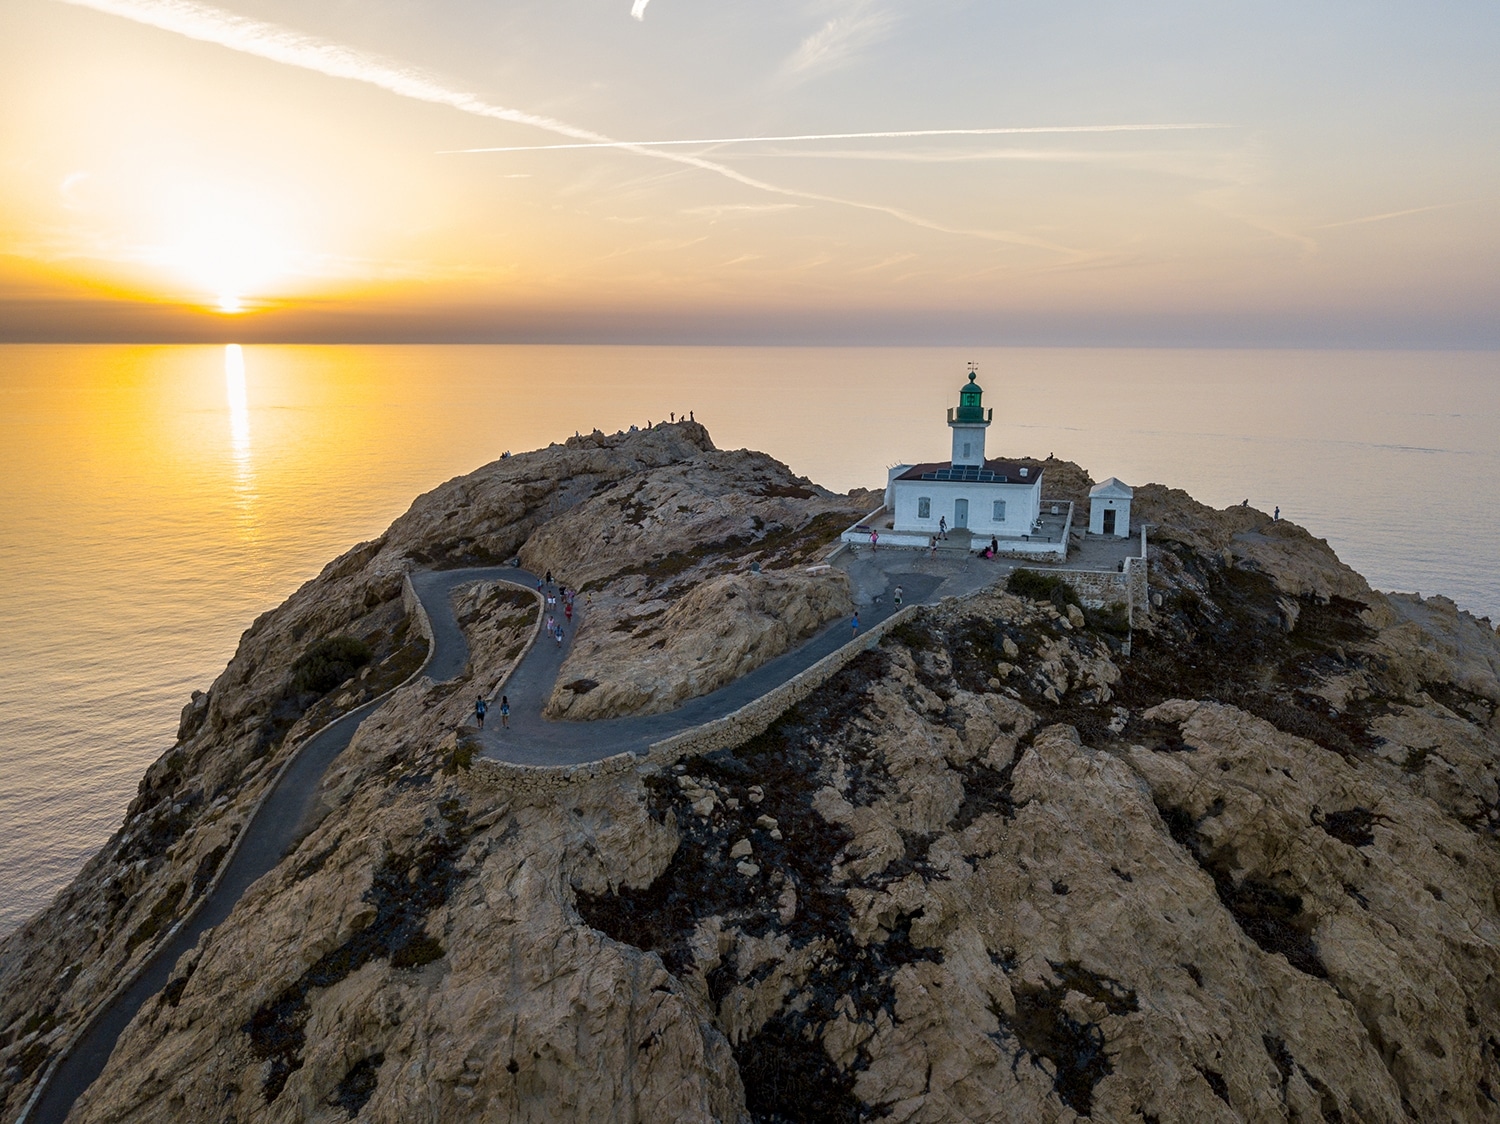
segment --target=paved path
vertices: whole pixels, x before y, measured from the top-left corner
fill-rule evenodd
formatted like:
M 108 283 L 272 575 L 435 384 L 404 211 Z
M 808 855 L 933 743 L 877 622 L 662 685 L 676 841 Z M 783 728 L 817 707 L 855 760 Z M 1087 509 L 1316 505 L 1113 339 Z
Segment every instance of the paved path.
M 503 687 L 511 706 L 510 728 L 500 728 L 497 706 L 492 702 L 483 739 L 485 757 L 527 765 L 567 765 L 594 761 L 623 752 L 643 753 L 652 743 L 738 710 L 837 649 L 853 637 L 851 619 L 842 616 L 797 648 L 778 657 L 712 693 L 691 699 L 672 711 L 653 715 L 586 721 L 549 721 L 540 714 L 554 687 L 568 648 L 542 635 Z M 943 580 L 939 575 L 904 571 L 896 575 L 894 584 L 902 584 L 905 604 L 918 603 L 932 596 Z M 858 609 L 862 630 L 881 622 L 895 611 L 891 595 L 886 594 Z M 418 591 L 430 616 L 452 610 L 432 603 L 419 585 Z M 512 571 L 504 578 L 535 589 L 535 578 Z M 582 624 L 581 602 L 575 605 L 574 630 Z
M 295 847 L 315 823 L 320 778 L 349 742 L 359 725 L 385 701 L 384 696 L 351 711 L 303 745 L 245 829 L 243 841 L 199 911 L 149 961 L 132 985 L 104 1010 L 51 1075 L 22 1124 L 62 1124 L 77 1099 L 100 1074 L 125 1026 L 166 984 L 179 957 L 195 946 L 205 930 L 224 921 L 247 889 Z M 550 722 L 541 718 L 541 709 L 552 690 L 567 649 L 541 636 L 505 685 L 512 707 L 511 728 L 501 731 L 497 705 L 484 735 L 486 756 L 529 765 L 565 765 L 597 760 L 624 751 L 640 752 L 655 741 L 734 711 L 826 656 L 851 638 L 851 622 L 841 618 L 798 648 L 775 659 L 729 685 L 664 714 L 586 722 Z M 922 603 L 988 586 L 1002 571 L 970 558 L 927 559 L 921 552 L 886 551 L 840 562 L 854 580 L 862 630 L 894 613 L 892 587 L 902 585 L 905 604 Z M 468 667 L 468 644 L 453 614 L 452 593 L 460 584 L 500 579 L 534 590 L 537 577 L 514 567 L 412 573 L 411 581 L 429 617 L 434 639 L 424 673 L 436 683 L 455 679 Z M 579 603 L 568 635 L 583 622 Z
M 583 623 L 584 602 L 579 601 L 561 647 L 547 635 L 541 635 L 503 686 L 512 708 L 509 729 L 500 726 L 497 700 L 492 699 L 486 728 L 481 735 L 484 757 L 525 765 L 570 765 L 595 761 L 623 752 L 643 753 L 652 743 L 726 715 L 751 702 L 828 655 L 852 638 L 851 620 L 842 617 L 798 647 L 770 661 L 732 683 L 662 714 L 578 722 L 545 720 L 540 713 L 553 691 L 573 633 Z M 840 567 L 851 575 L 862 630 L 879 623 L 895 612 L 894 587 L 902 586 L 904 605 L 934 602 L 944 597 L 971 593 L 1001 578 L 1009 570 L 961 553 L 931 558 L 924 551 L 894 550 L 865 552 L 840 559 Z M 413 583 L 456 676 L 467 658 L 467 644 L 453 617 L 451 597 L 457 586 L 475 580 L 501 580 L 535 591 L 538 578 L 527 571 L 504 567 L 485 570 L 434 572 L 413 575 Z
M 274 867 L 301 840 L 315 820 L 319 781 L 330 764 L 347 746 L 359 724 L 385 700 L 376 699 L 350 712 L 304 744 L 244 831 L 244 837 L 221 878 L 195 916 L 152 958 L 131 986 L 105 1009 L 54 1072 L 30 1113 L 22 1118 L 25 1124 L 62 1124 L 76 1100 L 100 1074 L 119 1036 L 140 1008 L 166 984 L 178 959 L 195 945 L 205 930 L 222 922 L 251 884 Z

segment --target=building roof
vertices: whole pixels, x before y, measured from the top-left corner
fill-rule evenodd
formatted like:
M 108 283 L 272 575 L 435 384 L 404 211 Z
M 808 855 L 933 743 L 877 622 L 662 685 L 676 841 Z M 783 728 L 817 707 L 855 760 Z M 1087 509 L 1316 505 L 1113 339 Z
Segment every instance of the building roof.
M 1013 462 L 992 459 L 985 461 L 983 467 L 962 465 L 955 466 L 950 462 L 933 462 L 914 465 L 894 479 L 903 481 L 914 481 L 918 480 L 1034 486 L 1041 478 L 1043 470 Z
M 1089 497 L 1118 498 L 1128 499 L 1133 497 L 1133 489 L 1116 478 L 1111 477 L 1090 488 Z

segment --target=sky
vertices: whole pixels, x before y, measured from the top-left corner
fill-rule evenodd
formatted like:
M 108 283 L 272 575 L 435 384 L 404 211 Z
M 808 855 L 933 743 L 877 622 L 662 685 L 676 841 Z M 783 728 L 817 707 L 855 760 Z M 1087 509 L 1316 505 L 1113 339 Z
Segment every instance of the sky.
M 327 0 L 6 0 L 0 7 L 0 340 L 474 341 L 1500 347 L 1500 5 L 1480 3 L 989 0 Z

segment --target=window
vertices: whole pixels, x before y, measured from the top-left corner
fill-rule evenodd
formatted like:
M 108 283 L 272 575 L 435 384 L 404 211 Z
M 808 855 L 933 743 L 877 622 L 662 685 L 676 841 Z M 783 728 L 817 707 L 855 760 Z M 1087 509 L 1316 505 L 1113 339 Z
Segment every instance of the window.
M 917 517 L 920 519 L 930 519 L 931 503 L 930 497 L 919 497 L 917 501 Z
M 962 454 L 965 459 L 971 458 L 971 443 L 965 442 L 962 447 Z
M 1006 501 L 1000 500 L 993 501 L 993 522 L 1005 522 Z

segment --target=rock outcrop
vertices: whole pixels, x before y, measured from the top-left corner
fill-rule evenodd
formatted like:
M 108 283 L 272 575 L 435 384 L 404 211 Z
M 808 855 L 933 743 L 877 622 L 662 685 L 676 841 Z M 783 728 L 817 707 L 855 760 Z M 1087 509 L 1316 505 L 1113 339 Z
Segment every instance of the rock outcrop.
M 771 1120 L 1500 1121 L 1500 636 L 1447 601 L 1377 594 L 1307 533 L 1244 508 L 1215 512 L 1154 486 L 1136 491 L 1142 517 L 1156 520 L 1150 620 L 1125 642 L 1114 620 L 996 591 L 918 611 L 756 739 L 711 755 L 574 781 L 550 794 L 477 782 L 457 728 L 477 684 L 502 672 L 533 617 L 524 597 L 476 583 L 456 600 L 475 652 L 468 679 L 404 687 L 364 726 L 324 781 L 325 817 L 176 968 L 172 982 L 133 1021 L 74 1115 L 80 1121 L 496 1119 Z M 400 565 L 520 557 L 592 592 L 591 622 L 569 660 L 599 685 L 553 705 L 573 716 L 653 709 L 763 661 L 845 606 L 848 587 L 803 565 L 859 498 L 829 496 L 754 455 L 718 454 L 692 425 L 622 438 L 592 437 L 500 463 L 424 497 L 384 538 L 355 550 L 253 628 L 225 676 L 184 714 L 185 739 L 142 783 L 184 819 L 154 860 L 127 854 L 135 818 L 62 898 L 0 949 L 8 1120 L 41 1059 L 127 956 L 122 944 L 196 855 L 211 850 L 287 743 L 284 730 L 257 762 L 244 760 L 307 645 L 328 635 L 357 634 L 396 660 Z M 304 725 L 371 690 L 356 677 L 305 703 Z M 601 559 L 600 527 L 623 547 Z M 117 907 L 106 887 L 136 877 Z
M 597 494 L 538 530 L 521 549 L 521 561 L 535 573 L 549 573 L 585 593 L 587 612 L 546 710 L 548 717 L 578 720 L 660 712 L 726 684 L 784 652 L 854 606 L 846 577 L 841 572 L 805 573 L 840 532 L 868 510 L 869 494 L 836 495 L 809 483 L 762 453 L 714 453 L 634 476 Z

